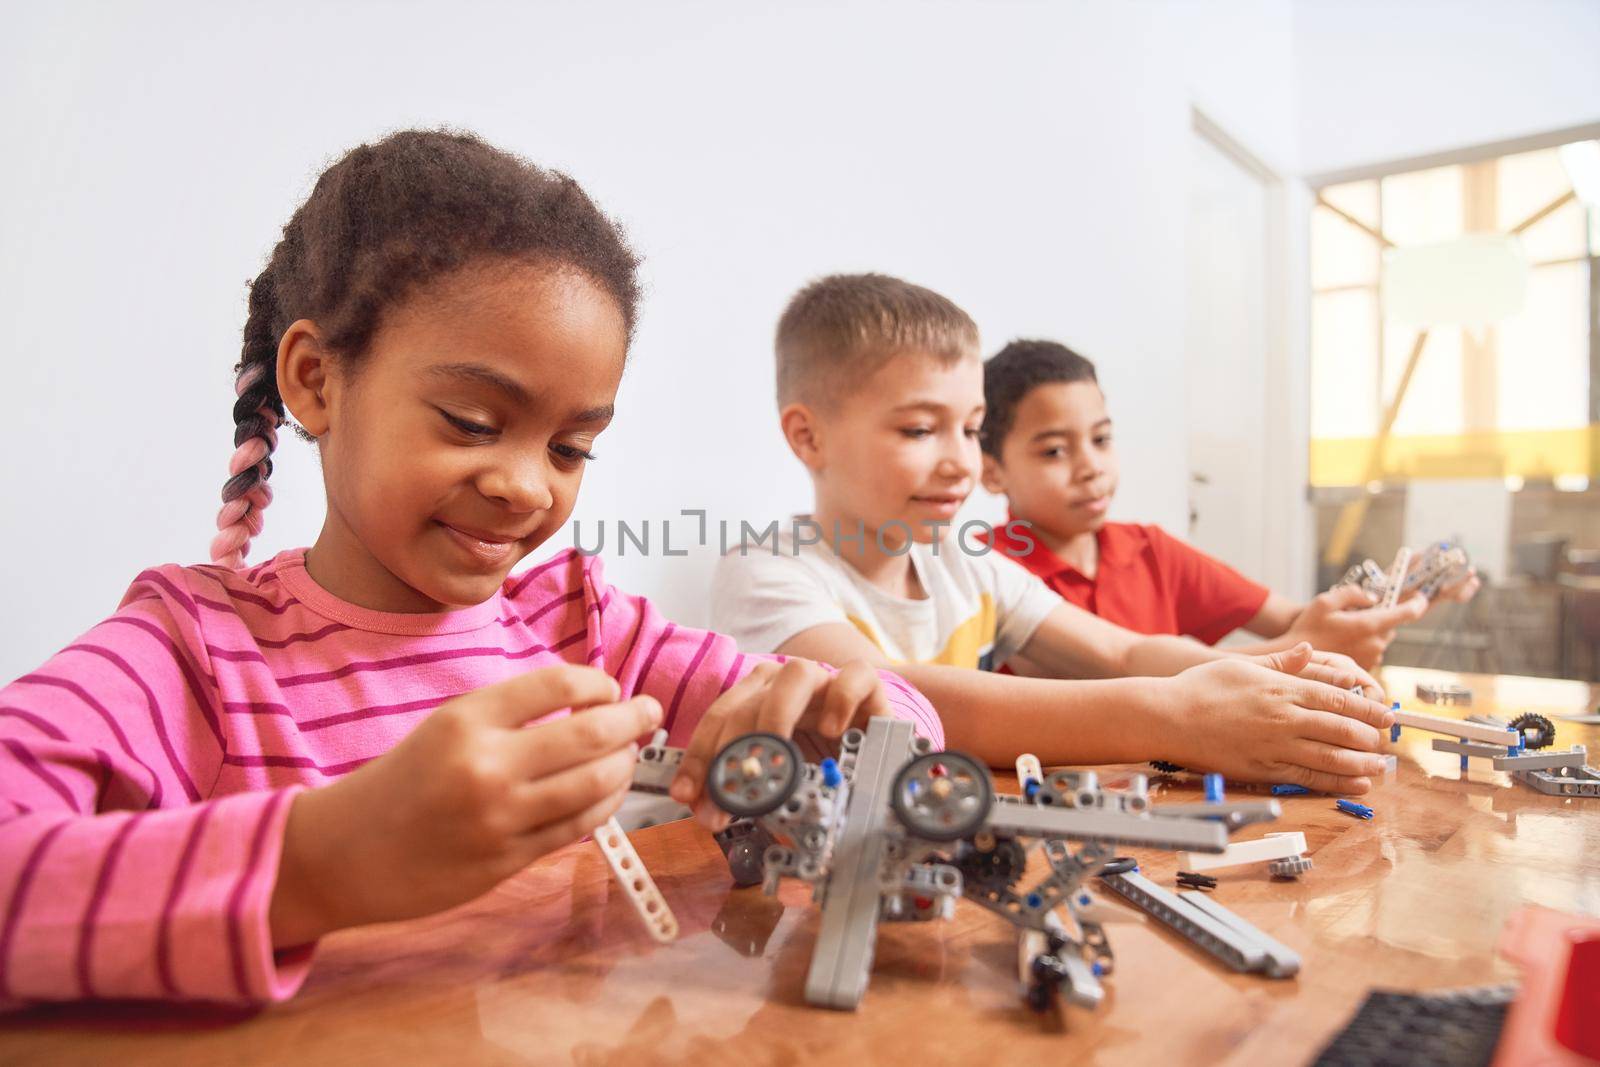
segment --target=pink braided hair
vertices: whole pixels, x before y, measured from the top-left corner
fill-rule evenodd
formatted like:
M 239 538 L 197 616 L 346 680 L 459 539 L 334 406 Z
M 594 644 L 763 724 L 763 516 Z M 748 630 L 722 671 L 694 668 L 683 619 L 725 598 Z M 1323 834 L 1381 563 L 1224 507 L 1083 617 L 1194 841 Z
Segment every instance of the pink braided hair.
M 260 534 L 264 525 L 262 513 L 272 500 L 272 491 L 267 481 L 272 469 L 270 456 L 277 443 L 276 429 L 280 421 L 272 400 L 277 389 L 256 389 L 268 372 L 276 369 L 265 361 L 243 367 L 236 380 L 236 395 L 242 399 L 235 409 L 237 428 L 235 436 L 236 448 L 228 463 L 229 478 L 222 490 L 223 505 L 216 519 L 218 533 L 211 542 L 210 554 L 212 561 L 233 569 L 241 568 L 249 551 L 251 538 Z M 243 410 L 245 393 L 252 391 L 261 398 L 252 410 Z

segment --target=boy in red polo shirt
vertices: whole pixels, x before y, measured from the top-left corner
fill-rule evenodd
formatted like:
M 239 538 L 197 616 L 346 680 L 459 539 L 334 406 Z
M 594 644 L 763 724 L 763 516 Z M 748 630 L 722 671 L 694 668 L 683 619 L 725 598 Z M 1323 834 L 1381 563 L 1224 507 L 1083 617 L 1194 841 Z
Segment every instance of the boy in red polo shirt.
M 1210 644 L 1241 628 L 1268 640 L 1258 650 L 1276 650 L 1307 640 L 1316 648 L 1346 653 L 1367 669 L 1377 664 L 1399 625 L 1420 618 L 1430 603 L 1419 595 L 1391 608 L 1374 608 L 1372 598 L 1356 586 L 1339 587 L 1302 604 L 1274 592 L 1153 525 L 1107 522 L 1107 512 L 1118 482 L 1118 464 L 1109 417 L 1093 364 L 1058 342 L 1018 339 L 984 364 L 986 412 L 980 438 L 984 453 L 983 483 L 989 491 L 1008 496 L 1011 523 L 995 532 L 994 546 L 1035 573 L 1066 600 L 1128 629 L 1141 633 L 1187 635 Z M 1465 600 L 1476 591 L 1478 580 L 1473 575 L 1440 596 Z

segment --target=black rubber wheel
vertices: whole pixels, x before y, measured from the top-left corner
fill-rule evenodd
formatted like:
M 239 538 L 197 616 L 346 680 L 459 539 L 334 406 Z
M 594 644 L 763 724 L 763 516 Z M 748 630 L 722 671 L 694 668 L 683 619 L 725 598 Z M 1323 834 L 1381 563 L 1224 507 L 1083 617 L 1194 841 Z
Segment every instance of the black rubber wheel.
M 1554 742 L 1555 727 L 1550 719 L 1536 713 L 1526 713 L 1510 721 L 1510 727 L 1521 734 L 1527 749 L 1541 749 L 1551 746 Z
M 897 817 L 913 833 L 928 840 L 949 841 L 968 836 L 984 826 L 994 801 L 993 785 L 986 767 L 973 758 L 957 752 L 927 753 L 906 764 L 895 778 L 891 793 L 891 805 Z
M 721 810 L 740 818 L 755 818 L 774 811 L 793 795 L 802 780 L 804 761 L 797 747 L 788 739 L 769 733 L 752 733 L 741 736 L 723 748 L 712 764 L 708 782 L 710 800 Z

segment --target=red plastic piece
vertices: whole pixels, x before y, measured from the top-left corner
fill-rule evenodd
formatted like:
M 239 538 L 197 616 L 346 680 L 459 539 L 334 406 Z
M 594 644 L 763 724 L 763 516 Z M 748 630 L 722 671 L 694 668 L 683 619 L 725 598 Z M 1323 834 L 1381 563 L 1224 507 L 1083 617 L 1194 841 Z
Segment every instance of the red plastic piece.
M 1507 1015 L 1492 1067 L 1567 1067 L 1600 1061 L 1600 918 L 1568 915 L 1539 907 L 1524 907 L 1512 915 L 1502 932 L 1497 951 L 1523 969 L 1523 987 Z

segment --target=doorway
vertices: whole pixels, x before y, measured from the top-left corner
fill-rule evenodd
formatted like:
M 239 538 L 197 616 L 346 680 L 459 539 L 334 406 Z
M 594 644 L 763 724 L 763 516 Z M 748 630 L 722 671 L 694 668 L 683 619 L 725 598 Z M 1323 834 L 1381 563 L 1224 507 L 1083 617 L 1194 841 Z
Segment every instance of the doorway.
M 1267 298 L 1269 180 L 1260 167 L 1198 120 L 1192 133 L 1187 243 L 1187 298 L 1186 349 L 1191 543 L 1258 581 L 1267 580 L 1266 497 L 1268 319 Z

